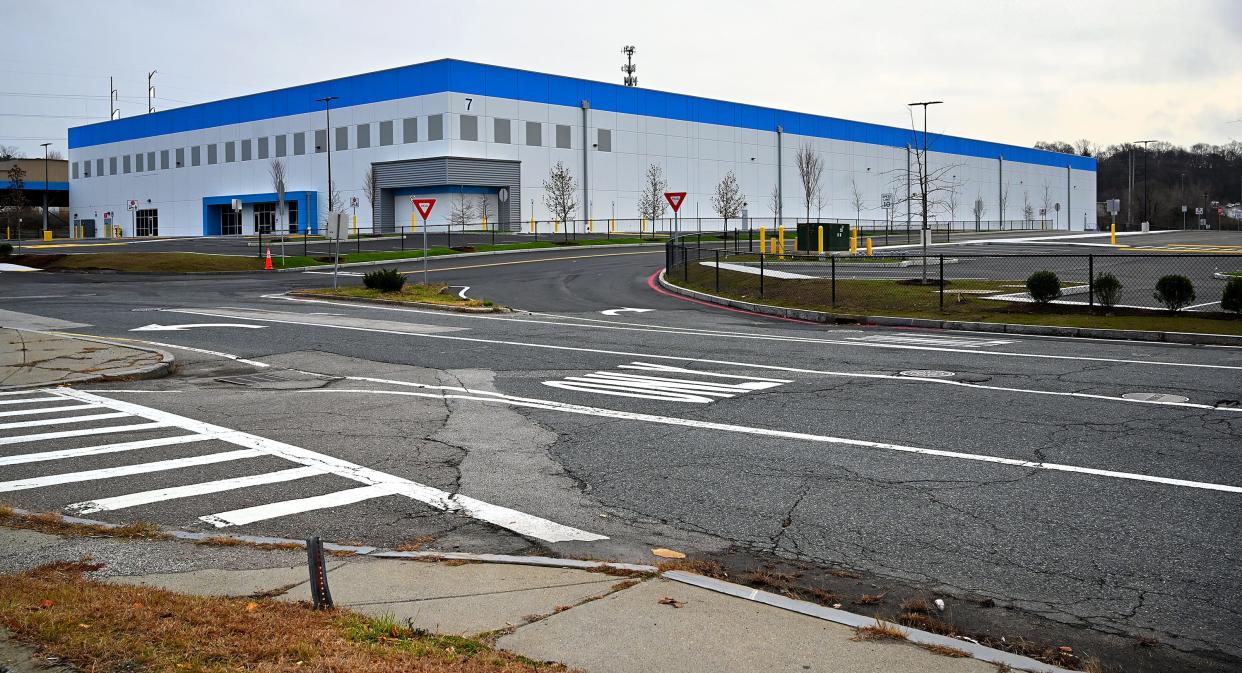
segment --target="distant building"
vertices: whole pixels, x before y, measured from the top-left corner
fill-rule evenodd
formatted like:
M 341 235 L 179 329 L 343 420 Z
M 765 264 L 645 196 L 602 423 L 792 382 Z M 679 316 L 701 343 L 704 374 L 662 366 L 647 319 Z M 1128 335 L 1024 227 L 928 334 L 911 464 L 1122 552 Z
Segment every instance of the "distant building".
M 446 59 L 73 128 L 69 130 L 70 200 L 74 218 L 99 222 L 109 212 L 126 235 L 205 235 L 317 229 L 327 202 L 327 150 L 331 149 L 332 175 L 346 208 L 356 197 L 359 228 L 386 232 L 411 222 L 413 195 L 439 198 L 431 223 L 440 225 L 450 216 L 454 199 L 484 200 L 492 221 L 513 228 L 551 217 L 543 202 L 543 182 L 557 161 L 571 169 L 578 187 L 576 219 L 620 219 L 620 229 L 637 230 L 643 179 L 650 164 L 661 166 L 670 191 L 688 191 L 681 217 L 714 218 L 710 200 L 720 180 L 732 170 L 747 200 L 749 216 L 772 224 L 771 197 L 780 175 L 786 226 L 806 215 L 795 157 L 799 146 L 810 146 L 824 158 L 823 204 L 811 207 L 812 218 L 892 220 L 905 227 L 907 186 L 908 144 L 921 144 L 923 137 L 907 129 Z M 956 215 L 936 212 L 933 219 L 971 221 L 975 200 L 983 203 L 983 221 L 1039 219 L 1046 189 L 1060 209 L 1050 208 L 1043 219 L 1076 229 L 1095 228 L 1096 161 L 1092 158 L 933 133 L 929 139 L 931 167 L 952 166 L 951 180 L 958 183 Z M 269 164 L 276 158 L 286 162 L 290 214 L 278 226 Z M 855 185 L 865 202 L 860 216 L 852 203 Z M 330 129 L 320 99 L 332 95 Z M 364 191 L 364 174 L 375 170 L 374 191 Z M 880 204 L 887 193 L 899 204 L 886 212 Z M 244 205 L 238 214 L 229 206 L 235 198 Z
M 0 205 L 4 209 L 3 224 L 8 230 L 0 232 L 0 239 L 7 235 L 18 238 L 17 223 L 21 219 L 21 238 L 33 238 L 39 236 L 42 229 L 45 185 L 48 205 L 48 227 L 58 237 L 70 236 L 70 223 L 68 217 L 69 195 L 68 160 L 48 160 L 31 158 L 0 161 Z M 9 178 L 10 171 L 16 164 L 24 173 L 22 190 L 25 196 L 26 207 L 20 214 L 8 208 L 7 194 L 13 186 Z M 43 175 L 46 167 L 47 175 Z

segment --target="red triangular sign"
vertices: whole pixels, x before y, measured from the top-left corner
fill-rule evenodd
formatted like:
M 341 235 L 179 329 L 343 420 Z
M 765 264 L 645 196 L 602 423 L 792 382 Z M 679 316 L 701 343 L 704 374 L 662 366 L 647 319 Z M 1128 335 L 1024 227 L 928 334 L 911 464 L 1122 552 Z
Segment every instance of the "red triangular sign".
M 436 202 L 436 199 L 426 199 L 412 198 L 411 202 L 416 210 L 426 222 Z
M 663 194 L 675 213 L 678 212 L 687 194 L 686 192 L 666 192 Z

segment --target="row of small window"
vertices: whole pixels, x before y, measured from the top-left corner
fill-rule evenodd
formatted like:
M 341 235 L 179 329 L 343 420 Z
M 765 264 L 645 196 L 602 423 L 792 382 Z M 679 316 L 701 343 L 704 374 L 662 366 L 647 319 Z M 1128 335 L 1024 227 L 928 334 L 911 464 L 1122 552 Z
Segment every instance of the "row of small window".
M 289 155 L 288 133 L 274 136 L 189 147 L 189 166 L 200 166 L 205 158 L 207 166 L 219 163 L 219 147 L 223 147 L 224 163 L 237 162 L 239 149 L 241 161 L 268 159 L 272 152 L 278 158 Z M 120 156 L 108 158 L 107 175 L 170 169 L 170 159 L 176 169 L 186 166 L 186 147 Z M 293 133 L 292 154 L 297 156 L 306 154 L 306 142 L 310 132 L 314 134 L 314 152 L 324 152 L 327 145 L 327 129 L 311 131 Z M 91 160 L 72 163 L 72 179 L 105 175 L 105 158 L 94 159 L 94 172 Z M 460 115 L 459 134 L 461 140 L 479 141 L 479 116 Z M 493 143 L 512 144 L 512 119 L 493 118 Z M 427 116 L 427 141 L 444 140 L 444 113 Z M 525 144 L 529 146 L 543 146 L 543 123 L 527 121 L 525 125 Z M 371 123 L 355 126 L 354 149 L 365 149 L 372 146 Z M 403 143 L 418 142 L 418 117 L 401 119 Z M 378 146 L 394 145 L 394 121 L 380 121 L 379 125 Z M 571 149 L 571 126 L 555 125 L 555 148 Z M 350 126 L 334 128 L 334 151 L 350 149 Z M 611 152 L 612 142 L 611 129 L 596 129 L 597 138 L 594 146 L 597 151 Z

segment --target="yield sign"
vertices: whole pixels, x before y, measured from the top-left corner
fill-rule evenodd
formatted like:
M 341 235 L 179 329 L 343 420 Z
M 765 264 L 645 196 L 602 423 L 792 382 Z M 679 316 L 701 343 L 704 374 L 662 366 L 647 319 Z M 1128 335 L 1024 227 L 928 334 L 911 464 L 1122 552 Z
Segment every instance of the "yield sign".
M 424 199 L 412 198 L 411 202 L 417 211 L 426 222 L 436 202 L 436 199 Z
M 663 194 L 675 213 L 678 212 L 687 194 L 686 192 L 666 192 Z

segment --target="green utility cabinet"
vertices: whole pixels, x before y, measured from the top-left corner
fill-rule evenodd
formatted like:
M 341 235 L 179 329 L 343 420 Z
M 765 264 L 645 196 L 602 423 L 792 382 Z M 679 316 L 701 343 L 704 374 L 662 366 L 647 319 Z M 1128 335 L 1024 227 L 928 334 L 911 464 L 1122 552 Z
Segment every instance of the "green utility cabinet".
M 823 223 L 801 222 L 797 224 L 797 236 L 798 250 L 804 253 L 815 253 L 818 249 L 818 228 L 822 226 L 824 230 L 824 244 L 825 252 L 848 251 L 850 247 L 850 225 L 846 223 Z

